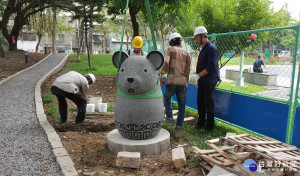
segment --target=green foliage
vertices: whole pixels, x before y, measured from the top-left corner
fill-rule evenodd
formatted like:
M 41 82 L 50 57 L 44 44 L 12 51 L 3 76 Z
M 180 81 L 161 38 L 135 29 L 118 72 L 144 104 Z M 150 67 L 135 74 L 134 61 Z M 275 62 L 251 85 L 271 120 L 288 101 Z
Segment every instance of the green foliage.
M 48 10 L 41 12 L 33 15 L 31 16 L 28 23 L 28 27 L 32 29 L 32 32 L 36 35 L 44 36 L 44 35 L 48 34 L 48 38 L 52 38 L 52 34 L 53 18 L 49 18 L 51 15 L 52 17 L 52 11 Z M 59 34 L 63 34 L 72 35 L 75 29 L 72 28 L 71 24 L 65 22 L 68 20 L 71 20 L 65 15 L 58 15 L 57 18 L 57 22 L 56 27 L 58 35 Z M 61 10 L 57 10 L 57 14 L 61 14 Z
M 244 86 L 243 87 L 235 86 L 235 82 L 228 82 L 222 81 L 218 87 L 218 88 L 222 88 L 235 91 L 239 92 L 248 93 L 252 93 L 250 94 L 261 92 L 267 91 L 268 89 L 264 88 L 266 87 L 254 85 L 252 84 L 244 83 Z
M 241 59 L 240 57 L 235 57 L 231 59 L 230 60 L 226 65 L 228 66 L 231 65 L 240 65 Z M 244 60 L 244 65 L 253 65 L 253 64 L 256 59 L 257 58 L 252 59 L 254 58 L 245 57 Z M 278 61 L 264 60 L 265 64 L 270 65 L 282 65 L 283 63 L 282 61 Z M 230 59 L 222 58 L 222 62 L 225 62 Z
M 4 52 L 8 51 L 8 47 L 9 49 L 8 44 L 7 39 L 6 41 L 2 34 L 0 31 L 0 44 L 2 47 L 4 51 Z
M 46 115 L 50 115 L 50 116 L 54 117 L 55 122 L 56 121 L 59 121 L 60 119 L 59 111 L 57 107 L 50 107 L 50 109 L 49 107 L 45 113 Z
M 100 13 L 105 2 L 104 0 L 77 0 L 76 3 L 77 4 L 71 4 L 71 10 L 75 12 L 74 18 L 77 19 L 81 19 L 84 24 L 89 27 L 92 27 L 94 22 L 102 23 L 104 20 L 104 15 L 101 13 Z
M 198 26 L 205 26 L 210 34 L 215 33 L 223 33 L 239 31 L 252 30 L 256 29 L 269 28 L 280 27 L 290 25 L 292 21 L 286 7 L 284 7 L 279 11 L 274 13 L 273 9 L 270 6 L 271 2 L 267 0 L 228 0 L 224 1 L 214 0 L 205 0 L 201 1 L 195 0 L 188 0 L 188 3 L 182 4 L 179 10 L 179 14 L 176 20 L 175 24 L 177 31 L 183 35 L 181 36 L 193 36 L 194 29 Z
M 48 92 L 50 93 L 43 94 L 42 97 L 43 102 L 47 104 L 50 103 L 52 103 L 54 101 L 54 97 L 52 93 Z
M 114 112 L 115 106 L 110 106 L 107 108 L 107 112 Z
M 91 70 L 89 67 L 87 63 L 88 63 L 88 60 L 86 55 L 82 55 L 81 57 L 81 61 L 77 63 L 77 59 L 76 55 L 71 55 L 70 58 L 73 62 L 71 65 L 67 65 L 66 68 L 68 70 L 77 70 L 79 73 L 84 74 L 91 73 L 97 76 L 116 76 L 117 74 L 117 68 L 115 68 L 112 62 L 112 55 L 108 54 L 109 55 L 104 54 L 106 55 L 91 55 L 91 61 L 93 65 L 93 67 Z
M 158 36 L 160 32 L 163 35 L 169 33 L 170 30 L 172 30 L 173 23 L 178 9 L 180 9 L 181 5 L 185 1 L 175 0 L 168 0 L 164 1 L 160 0 L 149 0 L 151 12 L 151 14 L 153 21 L 155 30 Z M 145 1 L 137 0 L 130 0 L 128 6 L 132 24 L 132 26 L 134 33 L 133 35 L 140 35 L 139 32 L 140 34 L 139 24 L 135 24 L 137 15 L 140 11 L 142 11 L 144 16 L 144 21 L 148 22 L 147 12 L 145 4 Z M 125 14 L 126 0 L 111 0 L 108 4 L 108 14 L 119 15 L 121 12 L 121 14 Z

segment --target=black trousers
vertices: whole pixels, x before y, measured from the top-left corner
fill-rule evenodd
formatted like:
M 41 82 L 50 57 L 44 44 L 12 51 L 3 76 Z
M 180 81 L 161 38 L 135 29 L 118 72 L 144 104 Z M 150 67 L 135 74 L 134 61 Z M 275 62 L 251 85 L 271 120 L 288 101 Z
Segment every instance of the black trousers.
M 77 123 L 83 121 L 85 118 L 86 108 L 87 104 L 87 100 L 83 94 L 79 92 L 80 93 L 74 94 L 66 92 L 55 86 L 52 86 L 51 91 L 57 97 L 59 104 L 59 112 L 61 117 L 61 121 L 62 123 L 66 122 L 68 117 L 67 118 L 68 107 L 66 99 L 67 98 L 73 101 L 77 106 L 78 113 L 75 121 Z
M 254 66 L 253 71 L 259 73 L 263 73 L 263 69 L 261 68 L 255 67 Z
M 197 122 L 197 126 L 200 127 L 204 127 L 204 126 L 209 129 L 212 129 L 214 126 L 214 92 L 216 85 L 217 84 L 211 84 L 209 85 L 198 85 L 198 92 L 197 97 L 198 111 L 199 117 Z M 207 114 L 207 119 L 205 119 L 205 118 Z M 206 125 L 205 123 L 206 121 Z

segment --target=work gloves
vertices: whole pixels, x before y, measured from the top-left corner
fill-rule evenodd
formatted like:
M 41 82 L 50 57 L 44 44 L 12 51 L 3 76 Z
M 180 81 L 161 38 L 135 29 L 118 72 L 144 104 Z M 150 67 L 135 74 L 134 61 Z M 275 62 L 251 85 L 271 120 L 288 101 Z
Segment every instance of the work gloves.
M 189 81 L 195 85 L 197 85 L 198 79 L 201 77 L 197 74 L 191 77 L 193 78 L 189 79 L 191 80 Z

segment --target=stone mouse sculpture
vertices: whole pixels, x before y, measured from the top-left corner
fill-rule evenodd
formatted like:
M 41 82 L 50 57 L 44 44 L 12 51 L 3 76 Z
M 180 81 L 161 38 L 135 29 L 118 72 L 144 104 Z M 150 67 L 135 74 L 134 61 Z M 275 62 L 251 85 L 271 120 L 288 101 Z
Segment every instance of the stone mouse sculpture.
M 121 58 L 119 63 L 119 51 L 114 53 L 112 60 L 115 67 L 119 68 L 118 76 L 117 79 L 118 89 L 114 113 L 116 126 L 120 134 L 125 138 L 135 140 L 140 140 L 149 139 L 155 137 L 161 128 L 164 116 L 164 108 L 161 88 L 157 71 L 163 64 L 164 58 L 160 51 L 153 51 L 148 54 L 147 57 L 141 56 L 133 56 L 129 57 L 126 52 L 121 52 Z

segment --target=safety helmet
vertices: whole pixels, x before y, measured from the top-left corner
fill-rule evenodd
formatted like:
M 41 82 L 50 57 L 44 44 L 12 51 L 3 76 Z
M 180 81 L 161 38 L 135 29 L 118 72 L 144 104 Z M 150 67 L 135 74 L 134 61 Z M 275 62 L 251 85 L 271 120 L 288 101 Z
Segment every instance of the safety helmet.
M 136 35 L 133 39 L 132 44 L 134 48 L 142 48 L 143 44 L 143 41 L 141 37 L 137 36 Z
M 194 35 L 195 36 L 199 34 L 205 34 L 206 35 L 208 33 L 206 28 L 202 26 L 195 28 Z
M 182 38 L 180 34 L 175 32 L 176 33 L 171 33 L 169 37 L 169 41 L 173 40 L 171 39 L 180 38 L 181 39 Z
M 96 79 L 94 75 L 92 74 L 87 74 L 84 76 L 91 80 L 93 84 L 95 83 Z

